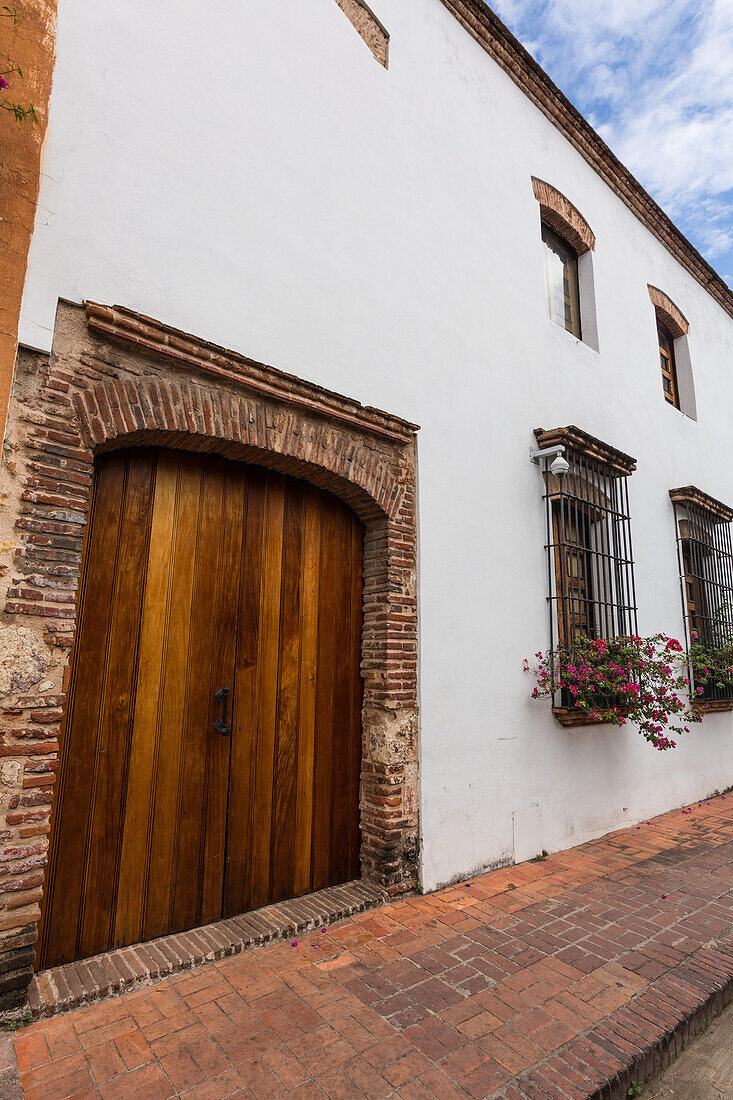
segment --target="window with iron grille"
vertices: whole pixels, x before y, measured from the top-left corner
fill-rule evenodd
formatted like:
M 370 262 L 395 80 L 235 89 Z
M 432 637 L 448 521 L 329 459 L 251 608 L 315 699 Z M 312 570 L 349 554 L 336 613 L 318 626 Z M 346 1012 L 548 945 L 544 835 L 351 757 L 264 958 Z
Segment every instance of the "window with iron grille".
M 692 486 L 670 490 L 675 512 L 683 614 L 693 685 L 696 695 L 709 702 L 733 700 L 733 546 L 731 538 L 731 525 L 733 510 Z
M 565 476 L 555 476 L 547 462 L 543 464 L 547 562 L 547 579 L 551 650 L 572 650 L 580 639 L 601 637 L 608 640 L 638 632 L 634 567 L 628 494 L 628 478 L 635 468 L 634 459 L 571 426 L 567 428 L 535 431 L 539 448 L 562 445 L 569 468 Z

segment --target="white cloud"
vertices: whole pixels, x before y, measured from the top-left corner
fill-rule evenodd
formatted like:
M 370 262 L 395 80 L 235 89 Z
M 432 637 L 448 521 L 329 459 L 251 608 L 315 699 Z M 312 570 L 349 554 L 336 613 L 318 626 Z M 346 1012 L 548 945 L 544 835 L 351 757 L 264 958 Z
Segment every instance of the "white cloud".
M 723 275 L 733 271 L 733 0 L 567 0 L 495 0 L 496 11 L 523 41 L 533 40 L 538 61 L 599 130 L 612 149 L 711 260 L 724 256 Z

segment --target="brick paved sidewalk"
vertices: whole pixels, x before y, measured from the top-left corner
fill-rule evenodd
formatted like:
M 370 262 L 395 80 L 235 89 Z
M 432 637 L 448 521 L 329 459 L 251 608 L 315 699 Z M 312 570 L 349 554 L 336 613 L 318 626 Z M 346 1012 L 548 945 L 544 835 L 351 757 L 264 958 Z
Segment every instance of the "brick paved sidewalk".
M 509 1100 L 586 1097 L 615 1079 L 615 1090 L 601 1095 L 624 1095 L 632 1076 L 641 1081 L 733 994 L 733 797 L 728 794 L 537 862 L 497 871 L 426 897 L 403 900 L 306 937 L 297 944 L 266 947 L 180 974 L 158 984 L 27 1027 L 14 1038 L 25 1096 L 46 1100 L 77 1097 L 213 1100 L 225 1097 L 401 1097 L 405 1100 L 495 1096 Z

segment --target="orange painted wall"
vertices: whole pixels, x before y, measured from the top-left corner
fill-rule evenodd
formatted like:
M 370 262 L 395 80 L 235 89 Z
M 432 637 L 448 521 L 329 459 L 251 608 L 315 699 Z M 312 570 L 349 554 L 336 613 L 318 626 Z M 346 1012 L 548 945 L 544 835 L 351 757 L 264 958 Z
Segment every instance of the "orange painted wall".
M 15 75 L 7 77 L 11 86 L 0 94 L 0 98 L 35 106 L 39 121 L 37 126 L 31 121 L 17 123 L 10 111 L 0 110 L 0 291 L 0 439 L 4 433 L 17 346 L 18 324 L 30 243 L 35 219 L 43 144 L 47 126 L 49 101 L 53 70 L 57 0 L 13 0 L 10 6 L 17 9 L 17 26 L 10 17 L 0 17 L 0 71 L 5 71 L 11 62 L 20 65 L 24 75 L 22 80 Z

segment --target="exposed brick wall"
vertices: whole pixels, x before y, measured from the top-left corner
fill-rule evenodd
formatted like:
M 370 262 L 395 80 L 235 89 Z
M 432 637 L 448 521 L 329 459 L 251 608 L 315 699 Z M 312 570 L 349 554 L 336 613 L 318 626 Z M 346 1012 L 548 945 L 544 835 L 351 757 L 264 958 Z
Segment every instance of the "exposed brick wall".
M 587 222 L 569 200 L 556 189 L 549 184 L 532 176 L 534 196 L 539 201 L 542 220 L 551 226 L 580 255 L 595 248 L 595 236 Z
M 667 295 L 657 287 L 648 284 L 649 295 L 658 317 L 670 330 L 675 339 L 686 335 L 689 330 L 689 323 L 683 314 Z
M 0 748 L 0 941 L 0 1008 L 23 1002 L 28 985 L 48 848 L 49 820 L 77 608 L 77 590 L 96 452 L 143 443 L 217 452 L 307 479 L 345 499 L 365 524 L 363 674 L 362 866 L 364 875 L 394 894 L 413 886 L 417 873 L 417 662 L 415 426 L 123 311 L 59 306 L 52 358 L 20 351 L 4 456 L 5 509 L 0 520 L 0 646 L 14 655 L 0 680 L 3 720 Z

